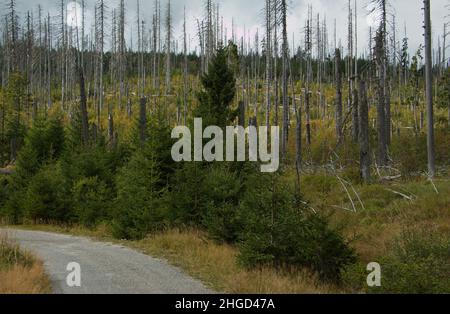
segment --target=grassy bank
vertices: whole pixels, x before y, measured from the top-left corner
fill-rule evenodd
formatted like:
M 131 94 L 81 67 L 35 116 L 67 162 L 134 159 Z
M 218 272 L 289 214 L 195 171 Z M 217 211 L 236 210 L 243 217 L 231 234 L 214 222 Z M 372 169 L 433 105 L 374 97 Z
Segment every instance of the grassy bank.
M 0 294 L 44 294 L 52 292 L 50 282 L 44 271 L 42 263 L 29 253 L 23 250 L 9 239 L 6 233 L 0 233 Z

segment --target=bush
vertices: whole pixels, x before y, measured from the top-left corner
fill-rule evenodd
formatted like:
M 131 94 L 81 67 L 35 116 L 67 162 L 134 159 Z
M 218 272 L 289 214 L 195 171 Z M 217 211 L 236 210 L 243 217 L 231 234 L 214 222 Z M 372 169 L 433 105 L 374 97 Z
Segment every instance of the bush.
M 343 276 L 347 287 L 352 290 L 365 291 L 369 293 L 396 293 L 419 294 L 442 293 L 450 293 L 450 239 L 432 230 L 425 230 L 418 232 L 405 232 L 402 236 L 392 243 L 388 254 L 382 257 L 379 262 L 382 268 L 382 286 L 371 288 L 365 286 L 367 273 L 362 265 L 350 267 L 344 271 Z
M 10 185 L 10 180 L 9 176 L 5 175 L 0 175 L 0 211 L 8 198 Z M 1 215 L 1 210 L 0 213 Z
M 163 209 L 161 197 L 165 191 L 157 188 L 160 179 L 160 175 L 158 171 L 158 167 L 152 155 L 147 156 L 140 152 L 137 152 L 130 161 L 119 173 L 117 180 L 117 197 L 112 221 L 113 234 L 116 238 L 125 239 L 139 239 L 144 237 L 149 233 L 154 232 L 164 227 L 165 223 L 165 213 Z
M 55 222 L 68 222 L 71 218 L 72 213 L 69 206 L 69 195 L 59 164 L 43 167 L 31 180 L 26 190 L 25 194 L 21 203 L 23 207 L 26 218 L 31 220 L 35 223 L 40 222 L 46 223 Z
M 262 266 L 267 265 L 305 267 L 317 272 L 322 280 L 337 282 L 340 278 L 340 272 L 345 266 L 354 262 L 355 258 L 353 250 L 348 247 L 340 233 L 330 229 L 327 220 L 315 214 L 310 214 L 306 208 L 295 198 L 288 185 L 280 180 L 280 176 L 271 174 L 254 177 L 247 182 L 247 190 L 242 202 L 240 210 L 243 218 L 243 227 L 240 260 L 246 267 Z
M 170 220 L 172 224 L 177 225 L 199 226 L 202 222 L 202 217 L 204 217 L 206 200 L 204 196 L 204 187 L 203 183 L 206 178 L 206 172 L 202 163 L 194 162 L 182 164 L 184 165 L 175 172 L 173 183 L 171 187 L 169 204 L 171 209 L 170 214 Z
M 77 181 L 72 189 L 74 212 L 77 218 L 78 222 L 87 227 L 93 227 L 103 220 L 108 219 L 108 209 L 110 204 L 109 200 L 112 193 L 105 183 L 101 181 L 96 177 L 92 177 L 88 178 L 83 178 Z
M 204 186 L 205 208 L 202 224 L 213 238 L 220 241 L 233 242 L 237 240 L 238 234 L 241 230 L 241 223 L 238 215 L 239 197 L 242 189 L 242 185 L 238 175 L 225 164 L 221 164 L 212 166 L 202 183 Z

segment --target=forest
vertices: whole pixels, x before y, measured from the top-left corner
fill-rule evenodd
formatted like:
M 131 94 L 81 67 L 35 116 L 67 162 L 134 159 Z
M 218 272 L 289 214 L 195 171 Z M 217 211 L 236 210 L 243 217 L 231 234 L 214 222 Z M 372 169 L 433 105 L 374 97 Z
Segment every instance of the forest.
M 288 32 L 288 17 L 292 0 L 259 0 L 261 25 L 254 37 L 225 27 L 220 2 L 204 0 L 196 19 L 197 33 L 188 35 L 186 8 L 181 34 L 175 34 L 172 0 L 153 0 L 153 12 L 141 11 L 142 1 L 136 0 L 137 12 L 129 13 L 124 0 L 96 0 L 89 9 L 95 14 L 91 25 L 86 19 L 86 1 L 54 0 L 58 15 L 51 15 L 38 4 L 21 13 L 15 0 L 3 1 L 0 28 L 0 225 L 27 225 L 79 226 L 92 230 L 105 227 L 115 239 L 135 241 L 172 232 L 192 232 L 236 251 L 236 264 L 244 270 L 270 269 L 291 278 L 303 270 L 318 280 L 314 287 L 331 287 L 326 291 L 380 293 L 450 293 L 450 60 L 448 55 L 450 19 L 431 21 L 431 9 L 450 13 L 450 3 L 438 8 L 428 0 L 419 1 L 423 8 L 423 43 L 416 51 L 397 23 L 393 7 L 397 0 L 340 1 L 347 12 L 341 20 L 327 21 L 326 12 L 317 12 L 311 0 L 302 29 L 296 30 L 296 45 Z M 203 126 L 280 126 L 280 167 L 276 173 L 262 173 L 257 162 L 175 162 L 171 156 L 173 127 L 186 126 L 193 131 L 195 118 L 203 118 Z M 383 265 L 383 286 L 367 287 L 367 264 L 375 261 Z M 358 15 L 363 11 L 375 18 L 369 38 L 358 38 Z M 344 40 L 336 35 L 336 23 L 348 25 Z M 367 42 L 367 48 L 359 52 L 360 42 Z M 199 43 L 194 51 L 191 36 Z

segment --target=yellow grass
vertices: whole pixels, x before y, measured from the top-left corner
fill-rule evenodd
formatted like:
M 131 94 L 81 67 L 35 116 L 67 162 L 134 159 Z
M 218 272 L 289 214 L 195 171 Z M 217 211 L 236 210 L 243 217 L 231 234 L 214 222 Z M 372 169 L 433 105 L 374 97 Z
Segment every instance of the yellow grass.
M 45 294 L 51 292 L 51 287 L 49 281 L 44 272 L 44 268 L 40 262 L 36 262 L 31 268 L 17 265 L 9 269 L 0 272 L 0 294 Z
M 45 273 L 42 263 L 29 253 L 22 250 L 15 244 L 10 241 L 6 234 L 0 234 L 0 294 L 45 294 L 51 292 L 51 285 L 49 280 Z
M 182 231 L 178 230 L 172 230 L 152 236 L 140 241 L 131 242 L 132 246 L 148 254 L 166 258 L 173 264 L 182 268 L 194 277 L 206 282 L 215 290 L 227 293 L 322 293 L 332 292 L 332 288 L 319 283 L 316 277 L 307 271 L 291 270 L 278 271 L 272 268 L 266 268 L 254 270 L 247 270 L 240 266 L 237 259 L 238 251 L 235 247 L 224 244 L 219 244 L 208 239 L 206 235 L 200 231 L 191 229 Z

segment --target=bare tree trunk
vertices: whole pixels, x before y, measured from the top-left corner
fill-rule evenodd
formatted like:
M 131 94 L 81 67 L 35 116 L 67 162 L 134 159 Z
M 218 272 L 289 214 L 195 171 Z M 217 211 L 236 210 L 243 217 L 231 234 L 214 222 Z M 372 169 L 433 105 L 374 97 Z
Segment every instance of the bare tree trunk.
M 426 92 L 427 114 L 427 136 L 428 158 L 428 171 L 430 177 L 434 177 L 436 172 L 435 161 L 435 149 L 434 126 L 433 92 L 432 77 L 432 68 L 431 27 L 431 15 L 430 0 L 424 0 L 425 31 L 425 61 L 426 83 Z
M 183 52 L 184 56 L 183 73 L 183 96 L 184 118 L 184 125 L 187 125 L 187 92 L 188 94 L 187 87 L 188 66 L 187 45 L 186 23 L 186 11 L 184 7 L 184 13 L 183 34 Z
M 306 131 L 307 145 L 311 145 L 312 141 L 311 137 L 311 125 L 310 104 L 310 100 L 311 90 L 310 92 L 312 77 L 312 9 L 311 5 L 308 9 L 308 18 L 306 30 L 306 41 L 305 39 L 306 44 L 307 56 L 307 67 L 305 97 L 305 103 L 306 125 Z
M 115 145 L 115 139 L 114 126 L 114 122 L 112 113 L 109 113 L 108 118 L 108 133 L 109 143 L 111 147 L 114 147 Z
M 359 116 L 358 109 L 359 106 L 358 101 L 359 101 L 358 96 L 358 91 L 355 86 L 355 88 L 353 88 L 352 105 L 352 136 L 354 143 L 358 142 L 359 134 L 359 119 L 358 114 Z
M 271 104 L 271 61 L 272 57 L 271 44 L 271 22 L 272 24 L 271 18 L 272 14 L 271 13 L 271 0 L 266 0 L 266 40 L 265 45 L 266 45 L 265 49 L 266 55 L 266 109 L 266 125 L 268 128 L 270 124 Z
M 147 118 L 146 107 L 147 99 L 144 97 L 140 99 L 140 105 L 139 120 L 139 124 L 140 138 L 141 144 L 142 146 L 147 139 L 146 128 L 147 130 Z
M 82 126 L 82 140 L 84 145 L 87 145 L 89 142 L 89 131 L 87 105 L 87 101 L 85 85 L 85 80 L 83 71 L 82 66 L 80 66 L 78 59 L 77 61 L 77 65 L 79 78 L 80 98 L 80 110 Z
M 283 115 L 283 123 L 282 146 L 282 158 L 285 159 L 287 152 L 289 125 L 289 118 L 288 89 L 287 75 L 288 69 L 288 50 L 287 27 L 287 9 L 286 0 L 281 0 L 281 8 L 283 33 L 282 60 L 283 58 L 282 71 L 282 87 Z
M 171 92 L 171 46 L 172 30 L 172 26 L 171 5 L 170 0 L 168 0 L 166 16 L 166 70 L 166 78 L 165 76 L 166 84 L 166 95 L 169 95 Z
M 360 156 L 361 177 L 366 183 L 370 181 L 370 171 L 371 161 L 369 141 L 369 118 L 368 105 L 366 85 L 365 81 L 360 80 L 359 85 L 359 110 L 359 134 Z
M 378 154 L 379 162 L 380 166 L 384 166 L 387 164 L 387 160 L 386 125 L 386 112 L 385 107 L 386 99 L 385 86 L 386 76 L 385 78 L 386 71 L 385 67 L 386 63 L 384 59 L 385 59 L 383 32 L 382 28 L 380 28 L 377 34 L 376 39 L 376 59 L 378 71 L 377 86 L 378 100 L 377 111 L 378 133 Z
M 342 142 L 343 118 L 342 97 L 342 78 L 340 66 L 341 62 L 341 53 L 339 47 L 335 51 L 335 83 L 336 87 L 335 106 L 336 134 L 337 139 L 338 143 Z

